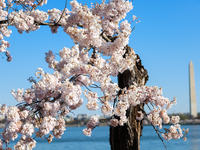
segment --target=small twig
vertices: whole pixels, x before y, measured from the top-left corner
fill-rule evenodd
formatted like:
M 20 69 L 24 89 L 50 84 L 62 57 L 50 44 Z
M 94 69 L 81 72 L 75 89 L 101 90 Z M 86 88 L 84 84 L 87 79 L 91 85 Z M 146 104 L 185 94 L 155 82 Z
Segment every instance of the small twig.
M 146 104 L 149 109 L 150 111 L 151 109 L 148 104 Z
M 167 148 L 163 140 L 158 132 L 158 131 L 152 123 L 151 124 L 156 132 L 158 136 L 162 142 L 166 149 L 167 149 Z
M 159 132 L 162 133 L 162 132 L 155 128 L 155 126 L 151 123 L 153 122 L 150 122 L 157 134 L 160 139 L 165 147 L 167 150 L 167 148 L 164 142 L 159 133 Z M 146 112 L 144 112 L 145 116 L 147 116 Z M 148 105 L 147 103 L 147 105 L 149 108 L 150 110 L 150 107 Z M 163 127 L 163 129 L 164 129 L 164 128 Z
M 88 48 L 87 48 L 83 50 L 87 52 L 92 48 L 91 44 Z
M 95 84 L 93 84 L 88 87 L 95 88 L 101 88 L 101 87 Z
M 67 0 L 66 0 L 65 5 L 65 7 L 57 23 L 57 25 L 60 21 L 64 13 L 67 6 Z
M 117 99 L 117 95 L 115 99 L 114 99 L 113 108 L 116 108 L 114 106 L 115 106 Z
M 70 113 L 72 113 L 75 117 L 75 114 L 70 110 L 69 109 Z
M 35 22 L 37 21 L 33 22 L 37 25 L 42 25 L 55 26 L 63 26 L 61 24 L 52 22 Z
M 84 85 L 89 91 L 91 91 L 84 83 L 78 80 L 75 80 L 76 83 L 77 81 Z
M 38 4 L 32 9 L 35 9 L 44 1 L 42 0 L 39 2 L 37 0 Z
M 130 35 L 135 28 L 135 25 L 130 32 L 127 36 L 127 37 L 130 36 Z
M 32 76 L 27 79 L 30 83 L 32 82 L 36 84 L 37 84 L 37 82 Z
M 104 39 L 108 42 L 111 42 L 111 40 L 106 36 L 104 32 L 101 33 L 103 34 L 101 34 L 103 38 Z
M 82 74 L 77 74 L 79 75 L 73 75 L 75 76 L 71 77 L 69 81 L 72 82 L 78 77 Z

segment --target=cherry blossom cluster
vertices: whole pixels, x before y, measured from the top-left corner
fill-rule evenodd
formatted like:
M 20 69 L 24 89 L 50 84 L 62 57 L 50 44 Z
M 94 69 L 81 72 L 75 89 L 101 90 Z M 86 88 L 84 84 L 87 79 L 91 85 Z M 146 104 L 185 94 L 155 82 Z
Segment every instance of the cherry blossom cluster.
M 97 110 L 99 105 L 97 104 L 98 100 L 97 93 L 90 92 L 89 91 L 87 95 L 85 90 L 84 93 L 85 96 L 88 100 L 88 104 L 86 106 L 88 110 L 95 110 L 93 111 Z
M 183 132 L 179 124 L 175 124 L 175 125 L 170 126 L 169 131 L 166 131 L 166 133 L 163 133 L 162 136 L 165 140 L 176 139 L 181 139 L 179 138 L 183 137 L 183 133 L 181 132 Z
M 5 53 L 6 57 L 7 57 L 7 61 L 12 61 L 12 56 L 11 58 L 10 53 L 7 49 L 10 45 L 9 46 L 9 42 L 4 40 L 4 37 L 9 37 L 12 32 L 12 31 L 8 29 L 8 26 L 15 26 L 17 30 L 21 33 L 24 31 L 28 32 L 30 31 L 34 31 L 40 28 L 38 23 L 45 22 L 48 18 L 48 14 L 45 12 L 38 10 L 36 10 L 37 6 L 41 6 L 45 4 L 47 4 L 47 0 L 38 0 L 40 1 L 34 0 L 1 0 L 0 3 L 0 42 L 1 40 L 0 48 L 0 52 Z M 16 7 L 19 8 L 17 7 L 21 5 L 20 10 L 16 11 Z
M 131 107 L 143 104 L 154 107 L 148 114 L 143 110 L 137 111 L 136 118 L 140 121 L 146 116 L 153 126 L 165 129 L 166 132 L 161 135 L 165 139 L 178 139 L 183 136 L 182 131 L 178 123 L 180 118 L 177 116 L 172 116 L 171 121 L 174 125 L 167 129 L 162 127 L 162 123 L 169 123 L 170 119 L 167 113 L 167 109 L 171 108 L 176 102 L 176 98 L 172 101 L 162 96 L 162 89 L 157 87 L 150 87 L 143 85 L 139 87 L 135 85 L 122 89 L 115 83 L 111 79 L 126 70 L 133 69 L 136 62 L 136 56 L 134 51 L 126 54 L 126 47 L 129 41 L 129 36 L 131 32 L 131 25 L 127 20 L 123 20 L 128 12 L 133 8 L 132 3 L 126 0 L 112 0 L 107 3 L 104 1 L 100 4 L 96 4 L 90 8 L 75 1 L 70 2 L 72 8 L 71 12 L 66 8 L 62 11 L 54 8 L 46 12 L 36 9 L 37 7 L 47 3 L 47 0 L 10 0 L 6 1 L 2 0 L 0 3 L 0 19 L 6 23 L 0 25 L 0 37 L 1 43 L 0 52 L 5 52 L 9 60 L 13 59 L 5 48 L 9 47 L 9 43 L 3 40 L 3 36 L 9 37 L 11 32 L 7 27 L 11 25 L 15 26 L 20 33 L 38 30 L 41 25 L 48 25 L 51 29 L 51 33 L 56 33 L 60 25 L 66 33 L 73 39 L 75 45 L 70 48 L 64 47 L 59 53 L 60 60 L 56 60 L 56 57 L 52 51 L 47 52 L 45 59 L 48 64 L 54 71 L 52 74 L 44 72 L 42 68 L 38 68 L 35 74 L 37 80 L 29 79 L 33 83 L 32 88 L 12 90 L 11 94 L 20 103 L 16 106 L 12 106 L 8 107 L 5 105 L 0 106 L 0 115 L 4 115 L 6 119 L 6 124 L 5 129 L 1 132 L 0 148 L 9 146 L 10 140 L 14 140 L 20 135 L 21 137 L 15 146 L 15 149 L 33 149 L 36 145 L 35 137 L 45 139 L 50 143 L 54 138 L 61 138 L 65 130 L 65 122 L 64 117 L 69 113 L 79 108 L 83 103 L 82 93 L 88 101 L 86 105 L 87 109 L 93 111 L 100 109 L 103 115 L 110 116 L 109 124 L 114 127 L 118 126 L 122 126 L 128 122 L 126 111 Z M 87 124 L 87 128 L 83 130 L 84 135 L 91 136 L 92 131 L 99 123 L 98 117 L 92 116 Z M 8 13 L 9 8 L 13 8 L 16 5 L 20 5 L 23 9 Z M 90 90 L 95 87 L 100 89 L 104 96 L 99 97 L 97 93 Z M 45 23 L 48 19 L 49 17 L 49 22 Z
M 43 6 L 41 5 L 47 4 L 47 0 L 38 0 L 40 1 L 34 0 L 14 0 L 16 1 L 12 0 L 8 0 L 8 4 L 12 4 L 10 3 L 14 1 L 17 5 L 27 5 L 34 8 L 35 7 L 38 5 Z
M 12 31 L 8 29 L 6 24 L 1 24 L 0 27 L 0 42 L 1 40 L 0 48 L 0 52 L 4 53 L 5 52 L 9 62 L 11 60 L 10 57 L 11 59 L 10 52 L 7 50 L 6 49 L 10 46 L 9 42 L 4 40 L 4 37 L 9 37 L 12 32 Z M 6 7 L 5 1 L 1 1 L 3 2 L 0 2 L 0 21 L 5 20 L 6 20 L 6 18 L 8 14 L 8 12 L 3 9 Z
M 90 137 L 92 132 L 91 131 L 99 124 L 99 120 L 96 116 L 92 116 L 86 125 L 87 128 L 83 129 L 83 134 Z
M 91 10 L 86 6 L 84 6 L 76 1 L 75 0 L 70 2 L 72 8 L 71 15 L 67 18 L 66 23 L 63 27 L 64 27 L 64 31 L 73 39 L 75 43 L 79 43 L 81 47 L 88 47 L 91 45 L 98 47 L 101 45 L 103 40 L 102 39 L 100 36 L 102 29 L 100 22 L 100 17 L 97 15 L 93 14 Z M 79 28 L 80 25 L 83 28 Z
M 173 99 L 173 101 L 169 101 L 169 99 L 162 96 L 162 89 L 157 87 L 158 86 L 153 87 L 141 86 L 142 87 L 130 86 L 128 90 L 122 92 L 125 94 L 119 95 L 119 100 L 122 99 L 120 100 L 124 102 L 122 104 L 120 103 L 120 107 L 115 107 L 118 108 L 115 114 L 116 115 L 121 117 L 121 113 L 120 115 L 119 112 L 124 114 L 127 111 L 123 111 L 130 105 L 135 106 L 141 103 L 145 104 L 150 108 L 149 105 L 153 106 L 153 110 L 149 109 L 151 110 L 150 113 L 146 114 L 146 112 L 143 112 L 144 110 L 138 112 L 136 116 L 136 119 L 141 121 L 144 118 L 145 114 L 147 118 L 151 123 L 154 127 L 157 126 L 161 129 L 163 128 L 165 131 L 165 133 L 162 133 L 162 137 L 166 140 L 175 139 L 179 139 L 185 135 L 188 134 L 180 127 L 179 123 L 180 117 L 178 116 L 172 116 L 171 118 L 171 122 L 173 125 L 168 129 L 167 129 L 161 126 L 164 122 L 165 124 L 170 123 L 170 118 L 167 113 L 167 109 L 170 109 L 175 103 L 176 105 L 176 98 Z M 113 119 L 111 123 L 111 125 L 115 126 L 117 125 L 117 121 Z M 182 133 L 185 132 L 185 134 Z
M 130 106 L 135 106 L 141 103 L 154 105 L 154 109 L 147 115 L 148 120 L 155 126 L 162 128 L 162 120 L 167 124 L 170 120 L 167 111 L 173 104 L 176 104 L 176 99 L 170 102 L 169 99 L 162 96 L 162 89 L 160 89 L 156 86 L 152 87 L 143 86 L 139 87 L 133 85 L 127 89 L 121 89 L 123 93 L 118 96 L 116 95 L 120 89 L 115 83 L 112 83 L 110 78 L 105 78 L 101 73 L 101 68 L 99 71 L 90 73 L 90 71 L 95 71 L 95 69 L 89 71 L 77 69 L 77 65 L 71 68 L 65 66 L 68 65 L 72 65 L 77 61 L 87 62 L 88 68 L 96 66 L 91 65 L 91 60 L 87 55 L 83 58 L 84 55 L 79 55 L 78 47 L 76 46 L 71 49 L 64 48 L 60 53 L 61 58 L 61 62 L 56 62 L 55 57 L 52 52 L 46 53 L 46 60 L 50 65 L 53 61 L 55 63 L 54 68 L 56 70 L 53 74 L 45 73 L 40 67 L 35 75 L 40 80 L 37 82 L 33 82 L 33 87 L 24 91 L 23 89 L 13 90 L 12 94 L 18 102 L 22 102 L 16 107 L 7 107 L 2 104 L 0 114 L 5 115 L 7 120 L 6 126 L 2 133 L 2 138 L 5 143 L 11 140 L 15 140 L 18 136 L 18 134 L 22 134 L 20 141 L 15 145 L 15 149 L 19 149 L 23 147 L 35 147 L 36 143 L 31 136 L 35 132 L 36 137 L 45 138 L 50 142 L 52 141 L 53 137 L 60 138 L 65 129 L 65 122 L 63 118 L 65 116 L 71 111 L 81 106 L 83 102 L 81 95 L 82 93 L 81 86 L 89 87 L 98 81 L 100 84 L 101 91 L 106 93 L 103 97 L 98 97 L 97 93 L 85 90 L 84 95 L 88 100 L 88 104 L 85 106 L 90 110 L 97 110 L 99 107 L 99 101 L 102 103 L 101 110 L 104 115 L 111 116 L 115 115 L 119 117 L 119 120 L 112 118 L 109 124 L 115 127 L 119 125 L 122 126 L 127 122 L 126 111 Z M 163 138 L 168 140 L 172 138 L 174 139 L 178 139 L 183 136 L 179 123 L 179 116 L 173 116 L 171 120 L 174 125 L 169 128 L 171 129 L 165 129 L 166 133 L 162 134 Z M 97 126 L 99 122 L 97 117 L 92 117 L 87 124 L 87 128 L 82 131 L 86 136 L 91 136 L 92 130 Z M 144 115 L 143 111 L 139 111 L 137 117 L 138 120 L 142 120 Z M 118 100 L 116 105 L 112 106 L 111 104 L 116 97 Z M 59 65 L 63 61 L 65 61 L 64 65 Z M 35 131 L 35 127 L 39 129 L 39 131 Z M 56 65 L 63 66 L 57 68 Z M 67 74 L 65 69 L 69 69 Z M 101 81 L 99 77 L 104 77 Z M 87 80 L 84 82 L 85 78 L 86 76 Z M 161 107 L 166 106 L 166 109 Z
M 45 12 L 41 10 L 37 9 L 37 7 L 42 5 L 47 4 L 47 0 L 10 0 L 2 0 L 0 7 L 0 21 L 2 21 L 0 24 L 0 37 L 1 43 L 0 52 L 4 53 L 9 52 L 6 47 L 10 47 L 8 41 L 7 44 L 3 41 L 3 37 L 9 37 L 12 31 L 8 29 L 8 26 L 15 26 L 19 33 L 26 32 L 34 31 L 40 28 L 40 25 L 48 25 L 51 29 L 51 33 L 57 33 L 59 26 L 63 27 L 64 32 L 66 32 L 73 39 L 75 43 L 79 43 L 80 48 L 93 46 L 100 49 L 97 50 L 104 53 L 104 55 L 111 54 L 115 51 L 112 50 L 116 48 L 115 52 L 119 51 L 118 54 L 124 53 L 121 52 L 125 45 L 128 44 L 128 37 L 130 33 L 130 25 L 127 21 L 123 21 L 119 28 L 119 22 L 126 17 L 126 13 L 128 13 L 133 7 L 131 2 L 123 0 L 112 0 L 107 3 L 103 2 L 100 4 L 96 4 L 90 8 L 87 6 L 77 2 L 76 0 L 70 2 L 72 9 L 70 12 L 66 7 L 63 11 L 54 8 Z M 116 44 L 109 43 L 100 35 L 105 34 L 106 36 L 110 36 L 119 34 L 119 38 L 115 41 L 121 43 L 121 46 L 115 47 Z M 11 61 L 10 55 L 6 56 L 10 58 L 7 60 Z M 20 10 L 15 11 L 17 7 Z M 109 44 L 110 48 L 106 48 Z M 118 40 L 123 41 L 124 42 L 119 42 Z M 50 22 L 44 22 L 48 20 Z
M 2 105 L 0 111 L 1 109 L 0 114 L 2 115 L 4 114 L 7 120 L 5 129 L 1 132 L 1 135 L 3 140 L 1 140 L 1 148 L 3 145 L 2 141 L 5 143 L 9 143 L 10 140 L 14 140 L 18 137 L 18 133 L 22 134 L 20 141 L 15 145 L 15 149 L 20 149 L 20 147 L 27 147 L 31 149 L 35 147 L 35 145 L 36 141 L 32 138 L 31 137 L 35 130 L 31 120 L 29 116 L 29 111 L 27 110 L 20 111 L 20 110 L 18 107 L 14 106 L 7 107 L 4 105 Z
M 103 2 L 104 3 L 98 4 L 98 3 L 94 5 L 92 10 L 93 14 L 100 16 L 101 20 L 102 28 L 105 33 L 110 36 L 115 35 L 113 34 L 119 33 L 119 22 L 126 17 L 126 15 L 129 11 L 133 9 L 132 2 L 131 2 L 124 0 L 112 0 L 107 3 Z

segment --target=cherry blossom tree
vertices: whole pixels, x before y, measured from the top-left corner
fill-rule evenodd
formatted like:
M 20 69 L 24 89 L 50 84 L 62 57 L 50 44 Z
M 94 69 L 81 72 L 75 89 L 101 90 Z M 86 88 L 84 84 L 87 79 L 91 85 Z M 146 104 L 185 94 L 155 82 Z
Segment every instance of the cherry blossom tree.
M 49 26 L 52 33 L 57 33 L 59 27 L 70 36 L 74 43 L 74 46 L 70 48 L 64 47 L 59 53 L 60 60 L 56 60 L 56 55 L 51 51 L 47 52 L 45 59 L 49 67 L 55 70 L 53 74 L 48 73 L 39 68 L 35 74 L 37 78 L 28 78 L 33 86 L 25 90 L 21 89 L 13 90 L 12 94 L 19 103 L 15 106 L 7 106 L 4 104 L 0 106 L 0 114 L 5 115 L 6 123 L 4 130 L 1 132 L 0 149 L 10 149 L 9 142 L 20 136 L 20 140 L 16 142 L 14 149 L 18 150 L 25 149 L 31 149 L 35 147 L 37 138 L 45 138 L 48 142 L 52 142 L 53 138 L 61 138 L 65 130 L 65 124 L 64 117 L 70 112 L 79 108 L 83 103 L 82 92 L 88 101 L 86 106 L 88 110 L 94 111 L 100 108 L 103 115 L 109 116 L 108 123 L 111 127 L 111 149 L 119 149 L 115 146 L 119 141 L 112 138 L 120 130 L 126 130 L 129 135 L 127 139 L 131 145 L 124 144 L 127 149 L 139 149 L 139 139 L 141 135 L 143 118 L 146 117 L 151 123 L 161 140 L 179 139 L 182 137 L 186 139 L 185 135 L 188 131 L 181 128 L 182 127 L 178 124 L 180 117 L 175 115 L 170 119 L 167 112 L 176 102 L 176 97 L 172 101 L 162 96 L 162 89 L 156 86 L 152 87 L 144 86 L 148 78 L 147 72 L 142 65 L 139 56 L 135 54 L 134 50 L 128 46 L 129 41 L 129 37 L 132 31 L 131 24 L 125 18 L 127 13 L 133 8 L 132 3 L 127 0 L 111 0 L 107 2 L 104 1 L 100 4 L 96 3 L 89 7 L 74 0 L 70 2 L 72 9 L 68 10 L 65 5 L 65 10 L 52 9 L 45 12 L 37 8 L 47 4 L 47 0 L 0 0 L 0 39 L 1 41 L 0 52 L 7 56 L 7 61 L 12 61 L 11 53 L 6 49 L 10 46 L 9 42 L 4 40 L 4 37 L 9 37 L 12 32 L 8 26 L 14 26 L 20 34 L 37 30 L 42 26 Z M 90 136 L 93 130 L 99 123 L 98 117 L 92 116 L 83 132 L 84 135 Z M 97 93 L 92 91 L 93 88 L 99 88 L 104 95 L 100 97 Z M 169 123 L 171 119 L 172 124 L 169 129 L 163 127 L 162 123 Z M 119 85 L 112 81 L 112 77 L 118 76 Z M 144 105 L 148 106 L 150 113 L 146 113 L 144 109 Z M 164 133 L 158 130 L 164 128 Z M 137 18 L 133 16 L 133 21 Z M 121 149 L 125 149 L 122 145 Z

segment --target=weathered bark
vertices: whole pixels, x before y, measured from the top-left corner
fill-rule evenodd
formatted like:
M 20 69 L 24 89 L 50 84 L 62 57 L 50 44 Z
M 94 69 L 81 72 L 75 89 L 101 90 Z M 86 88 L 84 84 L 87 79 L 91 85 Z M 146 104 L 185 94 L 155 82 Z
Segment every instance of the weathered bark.
M 142 132 L 143 126 L 141 121 L 136 120 L 136 115 L 139 110 L 143 109 L 144 105 L 140 103 L 140 105 L 134 107 L 130 107 L 127 111 L 126 113 L 128 120 L 128 121 L 124 126 L 110 127 L 110 140 L 111 150 L 140 150 L 140 137 L 142 136 Z M 128 87 L 133 84 L 133 82 L 137 84 L 137 86 L 143 85 L 147 83 L 148 78 L 148 74 L 146 69 L 142 66 L 141 61 L 139 56 L 137 55 L 136 63 L 133 69 L 131 70 L 127 70 L 123 73 L 118 75 L 118 84 L 120 88 Z M 126 53 L 129 53 L 134 50 L 131 47 L 127 46 L 124 48 L 126 49 Z

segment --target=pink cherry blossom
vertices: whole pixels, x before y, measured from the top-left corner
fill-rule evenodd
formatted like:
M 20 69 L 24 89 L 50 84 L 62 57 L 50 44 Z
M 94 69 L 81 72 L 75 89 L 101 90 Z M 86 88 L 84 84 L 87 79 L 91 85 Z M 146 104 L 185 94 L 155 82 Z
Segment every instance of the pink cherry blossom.
M 152 125 L 157 127 L 162 128 L 162 123 L 169 123 L 170 119 L 166 111 L 178 102 L 175 97 L 172 101 L 163 96 L 162 88 L 155 86 L 146 86 L 143 80 L 141 87 L 134 83 L 129 87 L 122 89 L 117 84 L 112 81 L 113 78 L 127 70 L 133 69 L 138 60 L 134 50 L 127 55 L 125 47 L 128 45 L 131 31 L 131 24 L 125 18 L 127 14 L 133 7 L 131 2 L 127 0 L 114 0 L 107 2 L 103 1 L 99 4 L 94 4 L 90 9 L 87 5 L 83 5 L 75 0 L 70 2 L 71 10 L 66 9 L 62 10 L 52 8 L 46 12 L 39 9 L 43 5 L 47 4 L 47 0 L 40 1 L 30 0 L 6 0 L 0 0 L 0 18 L 3 22 L 0 28 L 0 52 L 5 54 L 7 61 L 12 61 L 11 53 L 7 50 L 10 46 L 10 42 L 4 40 L 4 37 L 9 37 L 13 31 L 10 28 L 11 24 L 21 34 L 25 32 L 35 31 L 39 29 L 41 25 L 45 25 L 49 26 L 52 33 L 57 33 L 60 26 L 64 32 L 70 36 L 75 45 L 70 48 L 64 47 L 59 52 L 59 58 L 56 58 L 55 53 L 51 50 L 45 54 L 45 60 L 50 68 L 53 70 L 52 73 L 45 72 L 42 68 L 38 68 L 35 74 L 37 79 L 31 78 L 32 86 L 26 89 L 22 89 L 12 90 L 11 94 L 20 103 L 15 106 L 0 105 L 0 114 L 6 117 L 6 128 L 1 132 L 0 145 L 0 149 L 3 144 L 17 138 L 19 133 L 22 134 L 21 138 L 14 147 L 16 150 L 25 149 L 31 149 L 36 146 L 36 142 L 32 137 L 33 133 L 39 138 L 46 139 L 50 143 L 54 137 L 61 138 L 65 130 L 65 122 L 64 118 L 68 113 L 72 112 L 82 106 L 85 98 L 89 101 L 86 105 L 87 109 L 94 111 L 101 109 L 102 114 L 106 116 L 111 116 L 108 122 L 112 127 L 121 126 L 127 123 L 128 119 L 125 114 L 129 108 L 141 104 L 147 105 L 150 110 L 148 114 L 144 109 L 137 112 L 136 119 L 140 121 L 145 117 L 150 121 Z M 166 140 L 183 138 L 183 131 L 178 123 L 181 117 L 177 116 L 172 116 L 171 121 L 174 125 L 167 129 L 160 135 Z M 91 136 L 92 130 L 99 125 L 99 120 L 96 116 L 92 116 L 88 122 L 83 132 L 87 136 Z M 97 87 L 102 93 L 97 93 L 92 90 Z M 138 17 L 133 16 L 133 21 Z M 34 131 L 36 127 L 40 131 Z M 17 7 L 19 10 L 15 11 Z

